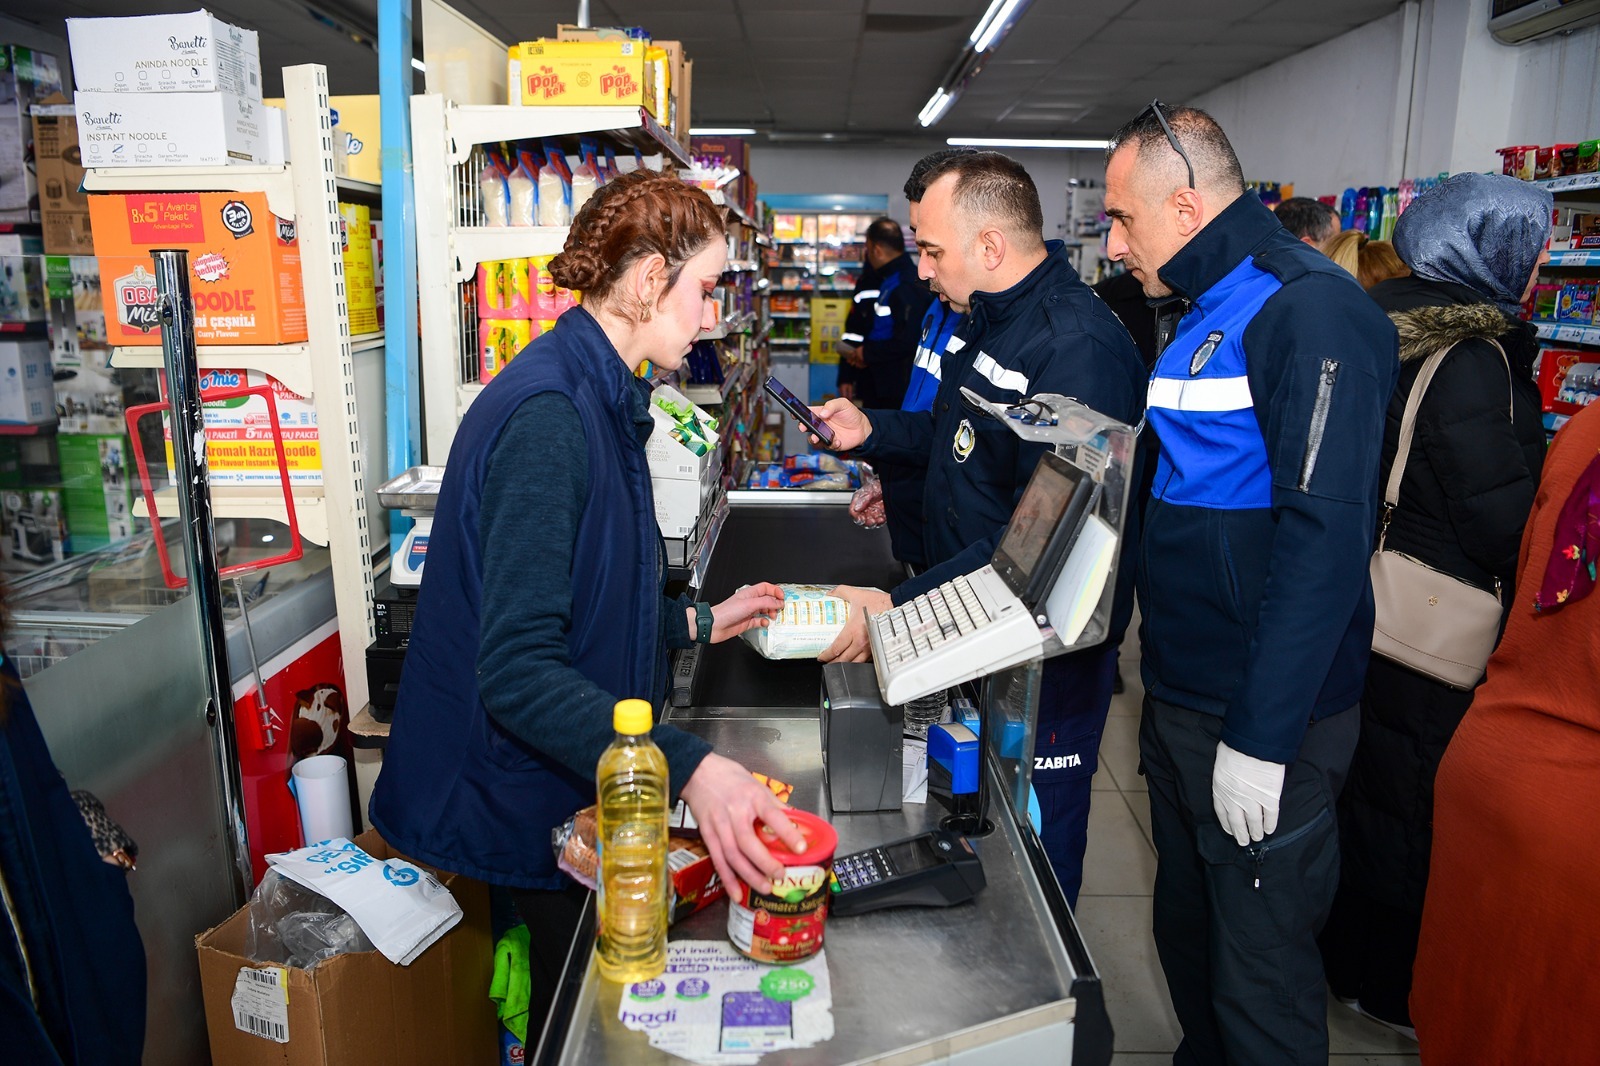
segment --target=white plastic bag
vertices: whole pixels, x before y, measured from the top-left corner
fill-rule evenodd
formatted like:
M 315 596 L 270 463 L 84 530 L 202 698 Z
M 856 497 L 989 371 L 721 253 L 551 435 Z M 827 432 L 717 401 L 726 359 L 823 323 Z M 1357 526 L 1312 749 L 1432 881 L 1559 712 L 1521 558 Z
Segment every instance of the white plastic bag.
M 377 860 L 347 838 L 340 837 L 297 851 L 267 855 L 271 868 L 335 902 L 352 916 L 377 949 L 396 965 L 408 965 L 461 920 L 462 911 L 447 889 L 429 873 L 399 859 Z
M 795 584 L 780 584 L 784 597 L 784 606 L 768 627 L 758 627 L 744 632 L 741 637 L 768 659 L 814 659 L 834 643 L 848 620 L 852 609 L 848 601 L 830 594 L 830 586 Z

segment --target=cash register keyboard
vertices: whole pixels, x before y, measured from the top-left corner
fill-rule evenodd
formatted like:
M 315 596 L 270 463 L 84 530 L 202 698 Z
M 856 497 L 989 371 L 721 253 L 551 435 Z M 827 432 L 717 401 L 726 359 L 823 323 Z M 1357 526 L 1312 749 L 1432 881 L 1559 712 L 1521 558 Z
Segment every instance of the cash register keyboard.
M 876 673 L 886 703 L 896 705 L 1031 659 L 1042 651 L 1042 637 L 1031 612 L 988 564 L 978 571 L 952 580 L 900 606 L 871 617 L 868 628 Z

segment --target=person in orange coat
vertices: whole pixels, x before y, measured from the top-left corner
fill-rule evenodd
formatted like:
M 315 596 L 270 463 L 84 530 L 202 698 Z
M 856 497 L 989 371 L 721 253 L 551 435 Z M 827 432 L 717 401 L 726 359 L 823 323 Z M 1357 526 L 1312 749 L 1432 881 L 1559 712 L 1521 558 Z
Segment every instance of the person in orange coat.
M 1410 1006 L 1424 1064 L 1595 1063 L 1600 1047 L 1600 806 L 1600 595 L 1593 595 L 1600 549 L 1600 407 L 1599 403 L 1574 416 L 1553 441 L 1521 547 L 1516 603 L 1476 698 L 1450 743 L 1437 775 L 1432 856 Z

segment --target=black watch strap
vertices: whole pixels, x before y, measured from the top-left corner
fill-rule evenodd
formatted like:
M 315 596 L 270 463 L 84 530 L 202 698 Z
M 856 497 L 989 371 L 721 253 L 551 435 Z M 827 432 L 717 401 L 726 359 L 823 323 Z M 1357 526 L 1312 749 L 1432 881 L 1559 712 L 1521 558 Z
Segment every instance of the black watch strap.
M 695 642 L 702 644 L 710 644 L 714 625 L 714 619 L 711 605 L 698 601 L 695 605 L 696 621 L 696 633 L 694 637 Z

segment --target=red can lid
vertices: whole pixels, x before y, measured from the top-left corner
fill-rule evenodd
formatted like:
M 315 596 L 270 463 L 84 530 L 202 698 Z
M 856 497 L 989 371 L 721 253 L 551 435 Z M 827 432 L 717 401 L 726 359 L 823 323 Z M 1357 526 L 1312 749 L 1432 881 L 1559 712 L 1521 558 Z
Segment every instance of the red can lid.
M 775 832 L 763 823 L 756 823 L 756 830 L 762 843 L 767 846 L 774 859 L 786 866 L 820 866 L 830 861 L 837 847 L 838 839 L 837 832 L 829 823 L 818 816 L 802 810 L 790 809 L 784 812 L 804 837 L 806 844 L 805 849 L 798 853 L 790 851 L 781 841 Z

